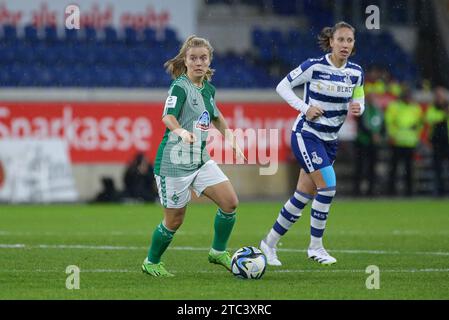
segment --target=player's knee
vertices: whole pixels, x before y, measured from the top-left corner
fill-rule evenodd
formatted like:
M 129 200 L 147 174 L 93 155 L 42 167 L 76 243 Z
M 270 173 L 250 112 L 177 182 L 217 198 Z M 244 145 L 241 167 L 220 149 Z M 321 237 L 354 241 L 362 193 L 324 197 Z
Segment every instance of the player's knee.
M 237 197 L 235 196 L 226 201 L 221 207 L 222 211 L 229 213 L 235 212 L 239 204 L 239 201 Z
M 308 181 L 306 182 L 300 181 L 297 186 L 297 190 L 302 193 L 306 194 L 313 195 L 316 193 L 316 186 Z
M 176 231 L 182 224 L 184 220 L 184 215 L 174 215 L 170 217 L 166 217 L 164 220 L 164 224 L 168 229 L 172 231 Z
M 166 225 L 167 229 L 172 230 L 170 231 L 175 231 L 182 225 L 183 221 L 183 219 L 173 219 L 175 220 L 166 221 Z

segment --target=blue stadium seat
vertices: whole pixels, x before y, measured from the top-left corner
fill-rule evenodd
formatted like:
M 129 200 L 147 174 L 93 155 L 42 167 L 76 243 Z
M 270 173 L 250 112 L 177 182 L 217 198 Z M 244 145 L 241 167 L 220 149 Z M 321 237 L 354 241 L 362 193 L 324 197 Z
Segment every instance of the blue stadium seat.
M 79 30 L 75 29 L 67 29 L 66 27 L 65 32 L 65 42 L 71 43 L 75 45 L 77 45 L 79 44 L 81 39 L 80 32 Z
M 298 7 L 297 3 L 299 3 L 295 0 L 271 0 L 272 4 L 273 12 L 280 15 L 296 15 L 298 12 Z
M 37 32 L 37 28 L 31 25 L 27 25 L 24 29 L 24 37 L 25 41 L 29 43 L 34 44 L 39 40 Z
M 137 30 L 132 27 L 126 27 L 124 30 L 125 39 L 125 43 L 128 45 L 135 45 L 138 41 L 138 35 Z
M 162 38 L 158 40 L 156 30 L 149 28 L 143 30 L 141 40 L 138 31 L 130 28 L 119 38 L 116 30 L 110 26 L 104 29 L 104 40 L 99 40 L 97 30 L 88 27 L 80 31 L 72 30 L 65 30 L 65 36 L 58 37 L 55 27 L 45 27 L 43 41 L 39 40 L 37 30 L 31 26 L 25 27 L 23 34 L 13 26 L 4 26 L 4 32 L 0 42 L 0 64 L 2 68 L 0 75 L 0 86 L 33 86 L 90 87 L 94 86 L 107 87 L 167 87 L 171 81 L 170 76 L 165 72 L 163 64 L 178 53 L 179 43 L 175 30 L 165 29 Z M 317 57 L 323 54 L 317 44 L 315 31 L 304 33 L 294 28 L 283 33 L 276 28 L 269 30 L 254 28 L 250 37 L 254 50 L 251 55 L 221 54 L 215 52 L 212 67 L 218 70 L 212 81 L 216 86 L 230 88 L 273 88 L 285 74 L 270 75 L 271 66 L 276 66 L 284 70 L 293 69 L 309 57 Z M 390 70 L 393 76 L 399 80 L 413 81 L 419 76 L 414 59 L 397 44 L 391 33 L 385 32 L 359 32 L 357 36 L 357 45 L 360 49 L 353 61 L 365 67 L 375 64 Z M 376 46 L 376 54 L 363 48 Z M 255 66 L 251 63 L 255 59 L 260 64 Z
M 87 26 L 82 29 L 84 31 L 84 35 L 83 40 L 88 43 L 93 43 L 97 42 L 97 32 L 95 28 L 91 26 Z
M 57 30 L 55 26 L 46 26 L 44 29 L 44 38 L 47 43 L 54 43 L 58 42 L 58 39 Z
M 152 28 L 145 28 L 143 31 L 143 40 L 144 44 L 151 46 L 153 46 L 157 44 L 156 35 L 156 31 Z
M 7 43 L 16 43 L 18 40 L 17 34 L 17 30 L 15 26 L 6 24 L 6 25 L 3 26 L 3 41 L 5 41 Z
M 176 34 L 175 30 L 172 29 L 168 27 L 167 26 L 164 30 L 164 34 L 163 41 L 166 46 L 171 47 L 178 47 L 180 43 L 177 38 L 177 34 Z
M 116 29 L 110 26 L 104 28 L 104 41 L 109 44 L 113 44 L 117 43 L 118 39 L 118 37 Z

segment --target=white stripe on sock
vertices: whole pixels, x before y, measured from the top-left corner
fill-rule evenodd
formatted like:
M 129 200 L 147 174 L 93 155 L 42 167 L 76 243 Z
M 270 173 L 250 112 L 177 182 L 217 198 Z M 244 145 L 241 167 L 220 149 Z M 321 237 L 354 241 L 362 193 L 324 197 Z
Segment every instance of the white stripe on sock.
M 287 211 L 293 215 L 298 216 L 302 215 L 300 214 L 302 210 L 293 205 L 290 200 L 285 203 L 284 207 Z
M 311 226 L 316 229 L 322 230 L 325 229 L 326 223 L 328 221 L 324 220 L 319 220 L 311 216 Z
M 323 196 L 334 197 L 336 193 L 336 190 L 328 190 L 324 191 L 318 190 L 318 194 L 323 195 Z
M 293 223 L 286 219 L 281 215 L 279 215 L 277 219 L 277 221 L 284 229 L 289 230 L 289 229 Z
M 275 247 L 279 241 L 281 237 L 282 236 L 273 229 L 271 229 L 267 236 L 266 236 L 265 241 L 269 247 Z
M 310 200 L 310 198 L 307 198 L 301 194 L 297 192 L 295 192 L 294 195 L 295 198 L 301 202 L 305 204 L 307 204 Z
M 323 203 L 320 202 L 315 199 L 312 203 L 312 209 L 316 210 L 320 212 L 325 212 L 325 213 L 329 212 L 331 204 L 327 204 Z
M 315 249 L 323 247 L 322 238 L 318 238 L 313 236 L 311 236 L 311 240 L 310 245 L 309 247 Z

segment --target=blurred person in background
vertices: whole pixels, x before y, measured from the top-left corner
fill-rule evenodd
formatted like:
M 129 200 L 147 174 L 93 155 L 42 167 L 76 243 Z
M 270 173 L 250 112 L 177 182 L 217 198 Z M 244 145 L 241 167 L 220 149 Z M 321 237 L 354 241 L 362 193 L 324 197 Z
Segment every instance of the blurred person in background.
M 308 258 L 313 260 L 320 264 L 331 265 L 338 261 L 326 251 L 322 241 L 331 204 L 336 192 L 336 176 L 333 165 L 338 147 L 338 133 L 348 114 L 359 117 L 364 111 L 364 73 L 361 67 L 347 60 L 354 54 L 355 34 L 355 29 L 346 22 L 340 22 L 332 27 L 325 27 L 319 36 L 320 47 L 326 52 L 330 52 L 319 58 L 306 60 L 300 66 L 289 73 L 277 86 L 276 91 L 290 106 L 299 111 L 298 117 L 292 128 L 291 143 L 292 149 L 301 168 L 296 189 L 297 189 L 281 210 L 272 228 L 260 243 L 260 247 L 266 256 L 268 264 L 276 266 L 283 265 L 277 256 L 277 244 L 281 238 L 301 216 L 303 209 L 312 200 L 310 234 L 310 241 L 307 251 Z M 305 84 L 304 100 L 300 99 L 294 92 L 292 88 Z
M 444 170 L 444 162 L 449 159 L 449 104 L 445 88 L 441 87 L 436 87 L 434 91 L 434 101 L 429 107 L 426 112 L 426 121 L 430 127 L 430 141 L 432 145 L 433 161 L 433 167 L 435 182 L 435 195 L 442 196 L 446 193 Z
M 228 128 L 227 122 L 216 106 L 215 99 L 215 88 L 209 83 L 214 71 L 210 66 L 213 56 L 213 49 L 208 40 L 192 35 L 184 42 L 177 56 L 167 61 L 164 65 L 174 80 L 170 86 L 163 113 L 162 120 L 167 128 L 158 149 L 154 171 L 161 203 L 164 209 L 164 219 L 154 230 L 148 255 L 142 265 L 142 272 L 157 277 L 170 277 L 174 275 L 166 270 L 161 258 L 171 242 L 177 230 L 183 223 L 187 206 L 191 198 L 191 189 L 199 196 L 203 194 L 217 204 L 218 208 L 215 217 L 213 242 L 208 255 L 208 262 L 221 265 L 231 272 L 231 257 L 226 249 L 236 218 L 236 209 L 238 205 L 238 198 L 230 181 L 210 156 L 206 148 L 206 143 L 211 123 L 230 142 L 236 158 L 245 159 L 235 137 Z
M 397 180 L 397 169 L 399 164 L 403 162 L 405 169 L 405 196 L 412 196 L 414 191 L 413 180 L 413 162 L 414 152 L 420 140 L 420 136 L 423 128 L 423 112 L 420 106 L 412 98 L 412 92 L 408 86 L 403 86 L 400 98 L 389 103 L 385 112 L 385 122 L 388 139 L 391 150 L 391 160 L 388 181 L 388 191 L 389 195 L 397 195 L 397 190 L 396 186 Z
M 385 82 L 383 77 L 385 73 L 382 69 L 376 66 L 373 66 L 369 68 L 369 69 L 366 73 L 365 79 L 365 83 L 364 88 L 367 95 L 372 93 L 378 95 L 382 95 L 386 93 L 387 91 L 387 86 Z
M 381 108 L 376 105 L 373 92 L 366 95 L 365 111 L 361 117 L 356 118 L 357 124 L 357 134 L 354 145 L 355 160 L 354 158 L 353 195 L 356 196 L 365 195 L 372 196 L 374 192 L 376 177 L 376 167 L 378 156 L 378 150 L 383 140 L 382 136 L 384 132 L 384 123 L 383 114 Z M 366 193 L 362 192 L 362 183 L 366 177 L 368 183 L 368 187 Z
M 110 177 L 106 177 L 106 176 L 101 178 L 102 189 L 95 197 L 92 201 L 93 202 L 107 203 L 108 202 L 120 202 L 122 199 L 122 193 L 115 187 L 115 183 L 113 179 Z
M 124 183 L 124 188 L 123 197 L 126 199 L 132 199 L 147 202 L 154 202 L 157 197 L 157 193 L 153 169 L 153 167 L 143 153 L 138 153 L 130 164 L 126 169 L 123 179 Z

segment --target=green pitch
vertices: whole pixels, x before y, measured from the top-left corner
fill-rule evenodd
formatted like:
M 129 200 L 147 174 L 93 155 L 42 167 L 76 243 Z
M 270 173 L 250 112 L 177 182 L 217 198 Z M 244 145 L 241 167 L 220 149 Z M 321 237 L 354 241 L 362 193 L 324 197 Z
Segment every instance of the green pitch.
M 309 205 L 303 215 L 282 240 L 279 252 L 283 267 L 269 267 L 261 280 L 238 280 L 223 268 L 208 263 L 207 255 L 213 234 L 213 221 L 216 210 L 214 205 L 192 204 L 188 209 L 186 219 L 163 258 L 167 268 L 176 277 L 160 279 L 142 274 L 140 267 L 147 253 L 151 233 L 162 217 L 162 209 L 156 205 L 130 205 L 0 206 L 0 299 L 402 299 L 449 299 L 449 202 L 426 200 L 396 201 L 350 201 L 337 198 L 331 209 L 324 241 L 325 247 L 339 260 L 335 266 L 323 267 L 305 258 L 309 237 Z M 240 205 L 236 224 L 229 243 L 232 254 L 239 247 L 249 245 L 256 246 L 272 225 L 283 203 L 244 203 Z M 66 289 L 66 269 L 70 264 L 80 268 L 80 290 Z M 376 265 L 380 271 L 380 289 L 366 289 L 366 280 L 371 274 L 366 273 L 366 267 Z

